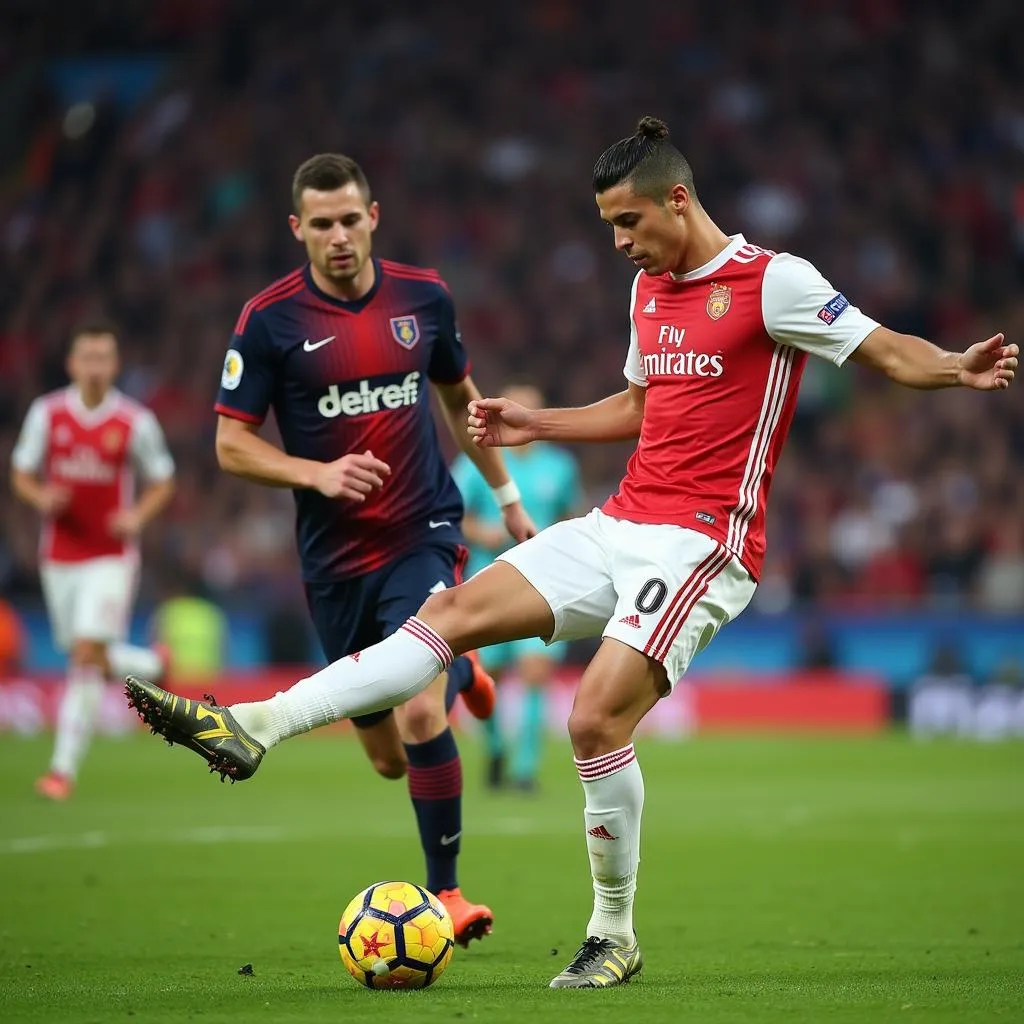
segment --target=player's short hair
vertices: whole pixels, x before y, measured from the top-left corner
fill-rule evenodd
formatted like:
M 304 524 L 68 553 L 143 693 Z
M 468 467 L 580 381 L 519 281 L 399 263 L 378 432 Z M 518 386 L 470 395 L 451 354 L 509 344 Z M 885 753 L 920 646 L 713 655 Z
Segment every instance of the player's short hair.
M 661 203 L 675 184 L 683 184 L 696 202 L 696 195 L 692 171 L 688 162 L 670 141 L 668 125 L 659 119 L 651 116 L 643 116 L 638 122 L 635 134 L 618 141 L 606 149 L 597 160 L 593 173 L 593 185 L 595 193 L 601 193 L 621 183 L 628 183 L 636 194 L 645 195 Z
M 107 335 L 112 336 L 116 344 L 118 340 L 118 331 L 114 323 L 107 319 L 98 317 L 80 321 L 73 326 L 70 335 L 70 344 L 72 348 L 81 337 L 93 337 Z
M 302 194 L 308 188 L 317 191 L 332 191 L 354 182 L 368 207 L 371 201 L 371 194 L 367 178 L 358 163 L 348 156 L 334 153 L 316 154 L 302 163 L 296 171 L 293 179 L 292 190 L 293 209 L 296 214 L 300 213 Z

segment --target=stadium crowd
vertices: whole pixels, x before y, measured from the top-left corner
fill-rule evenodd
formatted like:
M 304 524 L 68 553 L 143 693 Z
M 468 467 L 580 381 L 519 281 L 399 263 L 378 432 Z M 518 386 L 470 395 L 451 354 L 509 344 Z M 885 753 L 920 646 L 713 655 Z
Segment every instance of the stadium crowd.
M 976 0 L 967 19 L 920 0 L 774 3 L 768 18 L 754 4 L 652 3 L 643 8 L 546 0 L 517 5 L 273 3 L 236 0 L 165 0 L 145 5 L 110 0 L 94 10 L 68 9 L 58 25 L 43 5 L 12 4 L 0 45 L 6 108 L 0 184 L 0 453 L 6 465 L 21 418 L 34 395 L 63 383 L 62 363 L 71 325 L 101 312 L 121 327 L 124 390 L 151 405 L 164 426 L 180 469 L 178 497 L 145 539 L 145 592 L 156 597 L 188 575 L 229 603 L 297 586 L 290 495 L 247 485 L 216 469 L 212 404 L 228 337 L 243 301 L 301 260 L 286 224 L 292 169 L 314 151 L 345 151 L 362 162 L 383 210 L 376 251 L 391 258 L 439 267 L 452 289 L 477 380 L 486 391 L 525 378 L 542 386 L 552 404 L 585 404 L 621 387 L 631 270 L 597 217 L 589 183 L 593 159 L 646 112 L 665 117 L 694 168 L 699 197 L 720 225 L 761 245 L 805 255 L 867 314 L 955 349 L 1003 329 L 1016 342 L 1024 337 L 1024 102 L 1016 52 L 1024 11 L 1001 0 Z M 1018 394 L 911 393 L 850 366 L 840 372 L 812 360 L 805 375 L 797 421 L 773 488 L 768 561 L 758 606 L 769 611 L 811 601 L 846 607 L 920 602 L 1024 610 L 1024 406 Z M 0 584 L 6 596 L 22 601 L 36 594 L 34 517 L 5 493 L 0 498 Z M 628 447 L 604 446 L 580 450 L 590 500 L 598 503 L 616 484 Z M 33 57 L 45 32 L 50 61 Z

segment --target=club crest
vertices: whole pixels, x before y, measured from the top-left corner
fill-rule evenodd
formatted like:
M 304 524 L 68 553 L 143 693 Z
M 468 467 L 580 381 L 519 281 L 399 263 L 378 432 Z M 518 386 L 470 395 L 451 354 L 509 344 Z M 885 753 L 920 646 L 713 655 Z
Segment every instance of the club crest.
M 390 325 L 394 339 L 402 346 L 407 349 L 413 348 L 420 339 L 420 330 L 417 319 L 414 315 L 390 318 Z
M 711 293 L 708 299 L 706 307 L 708 316 L 713 320 L 718 320 L 728 312 L 731 304 L 731 286 L 713 284 Z
M 108 454 L 114 454 L 122 447 L 124 440 L 123 430 L 117 426 L 110 426 L 105 429 L 101 435 L 100 442 L 102 449 Z

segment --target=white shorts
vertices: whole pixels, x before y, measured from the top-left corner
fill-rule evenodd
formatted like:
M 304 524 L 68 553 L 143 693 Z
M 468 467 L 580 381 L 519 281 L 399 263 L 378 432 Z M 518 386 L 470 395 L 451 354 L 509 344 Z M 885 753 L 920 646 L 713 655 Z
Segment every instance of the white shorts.
M 125 639 L 128 632 L 129 618 L 134 601 L 138 574 L 138 560 L 134 557 L 109 556 L 76 562 L 44 562 L 40 568 L 42 587 L 55 642 L 61 649 L 68 649 L 75 640 L 93 640 L 107 643 Z
M 515 567 L 549 603 L 556 624 L 550 642 L 603 635 L 615 639 L 663 663 L 672 686 L 683 676 L 693 656 L 706 646 L 721 627 L 744 610 L 757 586 L 743 565 L 717 541 L 697 531 L 674 525 L 644 524 L 617 519 L 595 509 L 584 517 L 560 522 L 497 557 Z

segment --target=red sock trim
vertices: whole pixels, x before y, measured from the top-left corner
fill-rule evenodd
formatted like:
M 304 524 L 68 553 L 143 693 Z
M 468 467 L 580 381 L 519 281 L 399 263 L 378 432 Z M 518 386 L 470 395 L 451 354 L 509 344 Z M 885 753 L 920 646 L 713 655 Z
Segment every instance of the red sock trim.
M 416 617 L 410 617 L 401 628 L 407 632 L 431 651 L 441 664 L 441 671 L 446 670 L 451 664 L 454 659 L 453 653 L 445 640 L 435 631 Z
M 636 760 L 634 748 L 631 743 L 629 746 L 619 749 L 608 754 L 589 759 L 575 759 L 575 763 L 580 779 L 585 782 L 593 781 L 610 776 L 620 771 Z
M 441 800 L 461 796 L 463 784 L 461 758 L 456 758 L 443 764 L 429 767 L 417 767 L 410 765 L 407 772 L 409 792 L 412 799 Z

